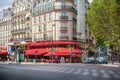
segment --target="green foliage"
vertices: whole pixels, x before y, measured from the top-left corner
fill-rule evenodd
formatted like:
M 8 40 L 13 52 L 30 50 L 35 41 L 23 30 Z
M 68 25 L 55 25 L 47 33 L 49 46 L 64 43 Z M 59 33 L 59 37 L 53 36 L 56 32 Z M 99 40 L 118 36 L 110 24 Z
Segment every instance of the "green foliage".
M 96 39 L 97 44 L 98 46 L 102 45 L 106 45 L 113 44 L 119 48 L 120 51 L 120 0 L 93 0 L 92 5 L 91 3 L 91 8 L 88 12 L 87 21 L 88 24 L 90 29 L 94 35 Z

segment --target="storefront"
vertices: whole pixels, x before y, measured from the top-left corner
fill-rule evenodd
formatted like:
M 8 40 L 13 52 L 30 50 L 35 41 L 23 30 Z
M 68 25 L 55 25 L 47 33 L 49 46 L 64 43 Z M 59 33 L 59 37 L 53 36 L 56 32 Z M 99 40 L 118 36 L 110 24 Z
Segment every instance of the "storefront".
M 7 46 L 0 46 L 0 61 L 7 61 L 8 54 L 7 50 Z
M 11 61 L 15 61 L 19 62 L 24 61 L 25 57 L 25 51 L 28 49 L 27 44 L 30 42 L 16 42 L 8 44 L 9 50 L 8 49 L 9 55 L 10 62 Z
M 80 49 L 80 44 L 79 42 L 67 41 L 55 41 L 53 42 L 40 42 L 32 43 L 26 46 L 30 48 L 29 49 L 25 51 L 26 61 L 31 61 L 36 60 L 38 62 L 57 62 L 55 63 L 61 62 L 61 58 L 63 57 L 65 61 L 63 62 L 70 62 L 70 60 L 75 63 L 80 62 L 81 62 L 81 55 L 85 52 Z

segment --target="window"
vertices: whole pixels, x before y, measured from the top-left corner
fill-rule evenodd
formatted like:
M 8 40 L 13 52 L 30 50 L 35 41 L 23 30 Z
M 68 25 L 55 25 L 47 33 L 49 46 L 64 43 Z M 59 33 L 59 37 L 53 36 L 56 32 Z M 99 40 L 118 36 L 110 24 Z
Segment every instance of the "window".
M 41 17 L 39 17 L 39 22 L 41 22 Z
M 46 21 L 46 15 L 44 15 L 44 21 Z
M 44 40 L 46 40 L 47 36 L 48 35 L 44 34 Z
M 66 5 L 66 2 L 62 2 L 62 6 L 61 4 L 62 9 L 65 9 Z
M 41 29 L 41 26 L 39 24 L 39 29 L 38 29 L 40 33 Z
M 34 18 L 34 23 L 36 23 L 36 18 Z
M 45 23 L 44 25 L 44 31 L 48 30 L 47 29 L 47 27 Z
M 52 18 L 52 14 L 50 12 L 49 16 L 49 20 L 53 19 Z
M 61 15 L 62 16 L 66 16 L 66 12 L 62 12 Z
M 62 22 L 61 25 L 61 27 L 66 27 L 67 24 L 64 22 Z

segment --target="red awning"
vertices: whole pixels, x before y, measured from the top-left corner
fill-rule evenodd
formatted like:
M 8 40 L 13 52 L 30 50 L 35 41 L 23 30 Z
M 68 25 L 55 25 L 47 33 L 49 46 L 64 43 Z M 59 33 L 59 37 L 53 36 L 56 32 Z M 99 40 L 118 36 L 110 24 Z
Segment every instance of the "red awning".
M 62 51 L 58 51 L 53 54 L 55 56 L 69 56 L 70 54 L 70 50 L 60 50 Z M 83 52 L 83 51 L 78 49 L 74 49 L 73 51 L 72 49 L 72 55 L 82 54 Z M 50 52 L 44 55 L 45 56 L 52 56 L 52 53 Z
M 41 55 L 47 52 L 47 50 L 45 49 L 29 49 L 31 50 L 26 50 L 26 55 Z
M 0 55 L 7 55 L 9 53 L 7 52 L 0 52 Z
M 43 56 L 50 56 L 54 55 L 50 52 L 48 52 L 48 53 Z
M 54 42 L 39 42 L 30 44 L 30 46 L 42 46 L 55 45 L 79 45 L 79 43 L 78 42 L 74 42 L 70 41 L 71 42 L 63 41 L 56 41 Z

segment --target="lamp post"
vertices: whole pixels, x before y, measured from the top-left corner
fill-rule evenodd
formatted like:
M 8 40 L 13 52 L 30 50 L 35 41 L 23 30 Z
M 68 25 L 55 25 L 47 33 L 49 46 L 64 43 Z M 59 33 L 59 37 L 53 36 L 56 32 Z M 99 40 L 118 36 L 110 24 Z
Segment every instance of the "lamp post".
M 70 63 L 72 63 L 72 47 L 70 45 Z
M 35 51 L 35 64 L 37 61 L 37 55 L 38 51 L 36 49 Z
M 53 28 L 55 27 L 55 25 L 54 23 L 52 26 L 52 64 L 53 62 L 53 58 L 54 60 L 53 56 L 54 52 L 53 47 L 53 42 L 54 38 L 53 40 L 54 35 L 53 37 L 54 33 L 54 32 Z

